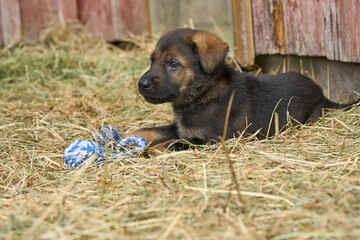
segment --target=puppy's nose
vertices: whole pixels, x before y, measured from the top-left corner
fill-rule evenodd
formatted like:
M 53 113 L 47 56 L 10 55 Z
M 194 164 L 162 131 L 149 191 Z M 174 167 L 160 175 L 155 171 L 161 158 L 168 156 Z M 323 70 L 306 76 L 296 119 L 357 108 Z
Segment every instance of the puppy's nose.
M 148 89 L 152 87 L 153 86 L 153 82 L 148 78 L 141 78 L 138 84 L 139 86 L 139 88 L 146 89 Z

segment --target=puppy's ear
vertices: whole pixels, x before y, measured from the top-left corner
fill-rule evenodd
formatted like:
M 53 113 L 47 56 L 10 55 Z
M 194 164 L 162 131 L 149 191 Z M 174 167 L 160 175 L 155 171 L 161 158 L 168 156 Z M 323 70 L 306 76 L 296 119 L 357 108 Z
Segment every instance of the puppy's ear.
M 210 33 L 203 31 L 197 31 L 191 38 L 200 59 L 200 63 L 204 71 L 209 74 L 213 72 L 217 66 L 219 66 L 224 60 L 229 50 L 228 45 L 216 36 Z

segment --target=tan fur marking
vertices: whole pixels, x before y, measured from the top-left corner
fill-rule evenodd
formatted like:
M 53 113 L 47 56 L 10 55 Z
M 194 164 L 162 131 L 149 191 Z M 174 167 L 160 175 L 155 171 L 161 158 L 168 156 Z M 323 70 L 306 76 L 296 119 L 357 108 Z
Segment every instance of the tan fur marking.
M 183 67 L 184 68 L 189 68 L 189 65 L 187 61 L 182 57 L 180 53 L 177 53 L 179 54 L 173 56 L 172 58 L 178 61 L 179 61 L 179 62 Z
M 178 50 L 176 46 L 172 46 L 166 50 L 166 52 L 161 53 L 165 56 L 165 61 L 168 61 L 172 59 L 176 60 L 180 62 L 182 66 L 186 67 L 190 67 L 189 66 L 187 62 L 182 56 L 181 50 Z
M 188 68 L 182 68 L 176 78 L 176 83 L 181 87 L 179 88 L 180 92 L 183 92 L 186 88 L 188 84 L 188 82 L 192 80 L 194 76 L 192 69 Z
M 161 54 L 166 57 L 162 58 L 165 65 L 167 61 L 173 60 L 177 61 L 181 64 L 182 68 L 179 71 L 176 77 L 176 82 L 179 87 L 181 93 L 185 90 L 188 83 L 193 77 L 194 75 L 187 60 L 183 57 L 181 52 L 177 49 L 175 47 L 171 47 L 165 52 Z
M 171 145 L 172 144 L 178 140 L 171 140 L 153 145 L 152 143 L 164 137 L 163 135 L 155 131 L 144 129 L 140 129 L 136 131 L 131 133 L 123 134 L 120 136 L 123 138 L 129 137 L 140 136 L 144 138 L 148 144 L 146 149 L 145 150 L 142 155 L 147 156 L 157 156 L 161 154 L 168 149 Z
M 150 144 L 156 141 L 165 138 L 163 137 L 165 136 L 158 132 L 153 130 L 144 129 L 140 129 L 136 131 L 131 133 L 123 134 L 120 136 L 123 138 L 130 137 L 139 136 L 143 137 L 146 141 L 148 145 L 152 145 Z
M 176 142 L 178 141 L 176 140 L 170 140 L 165 142 L 157 144 L 146 149 L 148 155 L 155 156 L 153 157 L 160 155 L 164 153 L 164 151 L 168 150 L 171 145 Z
M 193 36 L 191 40 L 195 43 L 196 46 L 201 59 L 201 63 L 202 65 L 205 69 L 203 70 L 209 69 L 213 69 L 224 57 L 224 55 L 228 48 L 228 45 L 219 38 L 216 36 L 207 32 L 203 31 L 197 31 Z
M 155 77 L 154 79 L 153 77 L 153 81 L 155 84 L 159 84 L 161 80 L 160 79 L 159 77 Z

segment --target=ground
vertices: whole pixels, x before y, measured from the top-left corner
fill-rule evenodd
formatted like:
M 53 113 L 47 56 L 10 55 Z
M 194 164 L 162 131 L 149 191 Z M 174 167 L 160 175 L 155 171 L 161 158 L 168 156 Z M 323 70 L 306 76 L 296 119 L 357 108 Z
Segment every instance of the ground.
M 149 64 L 149 46 L 140 40 L 136 42 L 136 48 L 120 49 L 86 34 L 78 35 L 71 32 L 54 33 L 49 30 L 42 35 L 41 43 L 0 50 L 0 239 L 277 239 L 359 239 L 360 232 L 360 106 L 347 111 L 330 111 L 317 123 L 286 131 L 273 138 L 260 141 L 253 139 L 231 139 L 226 142 L 227 155 L 221 144 L 203 146 L 188 151 L 164 153 L 156 157 L 146 158 L 140 157 L 128 158 L 102 166 L 91 166 L 69 170 L 63 165 L 64 149 L 77 139 L 91 140 L 91 133 L 105 124 L 113 125 L 121 132 L 127 132 L 140 127 L 164 124 L 171 122 L 171 109 L 169 105 L 153 105 L 146 103 L 137 91 L 137 80 Z

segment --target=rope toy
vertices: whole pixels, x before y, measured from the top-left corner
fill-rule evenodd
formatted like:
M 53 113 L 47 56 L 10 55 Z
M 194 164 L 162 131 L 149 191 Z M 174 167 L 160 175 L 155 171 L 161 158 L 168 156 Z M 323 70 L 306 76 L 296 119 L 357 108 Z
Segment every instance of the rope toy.
M 103 129 L 92 134 L 95 140 L 96 141 L 82 140 L 77 140 L 71 144 L 68 148 L 65 149 L 65 154 L 64 163 L 67 169 L 71 169 L 75 167 L 80 166 L 87 160 L 91 157 L 95 155 L 95 163 L 100 164 L 105 161 L 106 157 L 110 160 L 114 160 L 119 159 L 122 157 L 129 157 L 137 155 L 141 153 L 145 148 L 147 144 L 144 138 L 138 136 L 132 137 L 122 138 L 118 132 L 115 128 L 109 125 L 105 125 Z M 106 146 L 108 146 L 107 152 L 106 150 Z

